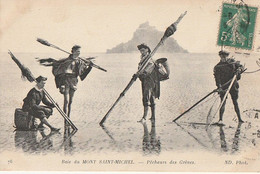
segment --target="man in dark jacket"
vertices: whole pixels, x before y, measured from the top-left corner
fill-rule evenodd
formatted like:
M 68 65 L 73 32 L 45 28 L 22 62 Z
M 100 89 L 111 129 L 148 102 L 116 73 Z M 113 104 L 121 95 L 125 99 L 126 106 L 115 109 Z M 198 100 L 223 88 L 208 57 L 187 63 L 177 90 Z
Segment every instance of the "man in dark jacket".
M 27 95 L 27 97 L 23 100 L 24 102 L 22 109 L 23 111 L 27 112 L 31 115 L 36 118 L 39 118 L 41 122 L 39 126 L 39 127 L 43 126 L 43 124 L 47 125 L 52 131 L 57 131 L 60 129 L 55 128 L 49 124 L 46 118 L 49 118 L 50 115 L 52 115 L 52 109 L 54 106 L 54 104 L 50 103 L 47 99 L 44 92 L 42 90 L 45 84 L 45 82 L 47 79 L 47 78 L 40 76 L 37 78 L 36 79 L 37 83 L 35 87 L 31 89 Z M 42 101 L 46 106 L 40 104 Z
M 221 99 L 221 101 L 223 101 L 225 94 L 225 93 L 229 86 L 231 81 L 235 74 L 237 74 L 237 77 L 234 82 L 229 92 L 231 96 L 234 106 L 234 108 L 238 118 L 238 121 L 242 123 L 243 121 L 241 118 L 240 112 L 237 100 L 238 100 L 239 87 L 238 80 L 240 80 L 241 76 L 242 75 L 240 75 L 244 68 L 239 62 L 231 58 L 227 58 L 228 54 L 230 53 L 223 51 L 219 51 L 219 55 L 221 59 L 219 63 L 214 67 L 214 73 L 215 81 L 217 86 L 220 90 L 218 91 Z M 219 124 L 222 124 L 226 101 L 225 100 L 220 110 L 219 117 Z
M 59 88 L 61 94 L 63 94 L 64 98 L 64 102 L 63 109 L 64 113 L 66 113 L 68 117 L 70 117 L 72 102 L 73 102 L 74 94 L 77 89 L 78 79 L 79 76 L 82 82 L 85 79 L 92 69 L 92 63 L 90 60 L 89 62 L 83 61 L 80 57 L 79 59 L 80 51 L 81 47 L 78 45 L 74 45 L 71 50 L 71 53 L 68 58 L 65 58 L 60 60 L 56 60 L 51 58 L 47 59 L 41 59 L 40 62 L 42 65 L 49 66 L 53 66 L 52 72 L 55 77 L 55 79 L 56 87 Z M 65 125 L 67 125 L 67 121 L 65 121 Z

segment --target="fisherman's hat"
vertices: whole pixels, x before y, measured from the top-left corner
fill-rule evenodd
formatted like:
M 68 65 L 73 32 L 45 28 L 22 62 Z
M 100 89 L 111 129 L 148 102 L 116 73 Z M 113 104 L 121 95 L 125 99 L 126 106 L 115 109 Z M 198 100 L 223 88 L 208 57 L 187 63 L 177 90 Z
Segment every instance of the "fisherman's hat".
M 42 81 L 46 81 L 48 79 L 46 77 L 40 76 L 36 78 L 36 80 L 38 83 Z
M 138 50 L 142 49 L 143 48 L 148 49 L 148 50 L 150 54 L 151 50 L 145 43 L 143 43 L 137 46 Z
M 229 54 L 229 52 L 221 50 L 220 52 L 219 50 L 219 55 L 224 55 L 228 56 Z

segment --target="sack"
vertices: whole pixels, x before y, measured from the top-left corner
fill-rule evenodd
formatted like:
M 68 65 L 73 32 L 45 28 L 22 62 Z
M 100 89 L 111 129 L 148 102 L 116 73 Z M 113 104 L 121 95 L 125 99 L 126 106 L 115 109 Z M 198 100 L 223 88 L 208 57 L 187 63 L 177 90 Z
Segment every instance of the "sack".
M 28 130 L 32 128 L 33 122 L 33 118 L 32 116 L 27 113 L 29 112 L 25 112 L 21 109 L 16 107 L 14 117 L 14 121 L 16 128 L 16 129 L 21 130 Z
M 161 59 L 157 59 L 155 62 L 157 69 L 160 82 L 161 81 L 168 80 L 169 78 L 170 73 L 169 64 L 168 66 L 167 58 L 159 58 Z

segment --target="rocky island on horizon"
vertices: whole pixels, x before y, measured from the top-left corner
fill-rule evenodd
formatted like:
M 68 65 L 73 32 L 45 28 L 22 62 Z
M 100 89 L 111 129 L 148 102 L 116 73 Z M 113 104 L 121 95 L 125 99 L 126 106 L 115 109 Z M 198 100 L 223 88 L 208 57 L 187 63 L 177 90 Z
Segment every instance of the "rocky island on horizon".
M 134 33 L 132 39 L 125 43 L 121 43 L 113 48 L 109 49 L 107 49 L 106 53 L 126 53 L 137 52 L 137 45 L 141 44 L 142 43 L 146 43 L 152 50 L 156 46 L 162 37 L 164 33 L 165 32 L 159 31 L 153 26 L 150 26 L 148 21 L 144 23 L 139 25 L 137 29 Z M 158 50 L 157 52 L 164 53 L 188 53 L 188 51 L 180 46 L 174 38 L 171 37 L 170 36 Z

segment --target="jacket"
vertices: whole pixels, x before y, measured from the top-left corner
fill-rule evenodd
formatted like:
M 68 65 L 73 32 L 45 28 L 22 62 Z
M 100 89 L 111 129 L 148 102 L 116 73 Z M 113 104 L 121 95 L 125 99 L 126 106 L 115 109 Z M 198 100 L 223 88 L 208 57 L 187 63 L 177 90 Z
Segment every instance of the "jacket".
M 39 91 L 35 88 L 32 88 L 28 93 L 26 97 L 23 101 L 24 101 L 23 108 L 23 110 L 27 112 L 41 110 L 45 111 L 45 107 L 41 106 L 40 105 L 41 101 L 42 102 L 46 105 L 50 107 L 54 107 L 54 104 L 50 103 L 46 97 L 45 93 L 43 91 Z
M 226 62 L 222 62 L 220 61 L 214 68 L 214 76 L 217 88 L 223 85 L 233 78 L 236 73 L 237 72 L 239 68 L 243 68 L 239 61 L 235 61 L 234 59 L 230 58 L 229 60 L 228 58 Z M 234 83 L 234 84 L 238 84 L 237 80 L 240 80 L 241 76 L 238 72 L 237 79 Z M 229 83 L 223 87 L 224 89 L 228 88 L 229 84 L 228 86 Z

